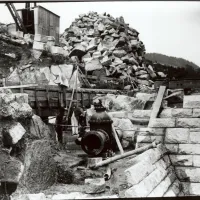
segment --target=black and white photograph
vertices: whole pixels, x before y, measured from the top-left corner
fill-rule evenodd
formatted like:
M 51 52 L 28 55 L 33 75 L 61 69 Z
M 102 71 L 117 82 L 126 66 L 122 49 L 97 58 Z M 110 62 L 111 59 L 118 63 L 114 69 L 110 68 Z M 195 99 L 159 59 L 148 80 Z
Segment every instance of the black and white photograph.
M 0 1 L 0 200 L 45 200 L 143 198 L 168 197 L 188 197 L 200 196 L 200 30 L 200 1 L 94 1 L 90 0 L 80 1 L 73 0 L 60 2 L 52 1 L 34 2 Z

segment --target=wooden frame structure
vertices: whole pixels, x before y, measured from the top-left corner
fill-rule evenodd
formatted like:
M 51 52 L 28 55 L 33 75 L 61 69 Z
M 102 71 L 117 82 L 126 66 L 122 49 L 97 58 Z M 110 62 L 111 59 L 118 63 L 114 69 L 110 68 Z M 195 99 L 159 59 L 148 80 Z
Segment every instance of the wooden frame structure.
M 60 107 L 68 107 L 70 103 L 72 94 L 72 89 L 61 88 L 60 86 L 52 86 L 46 85 L 48 86 L 36 86 L 26 87 L 14 86 L 6 87 L 4 88 L 9 88 L 11 89 L 13 93 L 25 93 L 29 95 L 29 104 L 32 108 L 34 113 L 38 115 L 43 118 L 45 118 L 49 116 L 56 116 L 58 113 Z M 91 104 L 94 97 L 98 94 L 108 94 L 106 93 L 116 94 L 120 91 L 116 90 L 102 89 L 93 89 L 79 88 L 81 89 L 77 89 L 77 98 L 75 95 L 72 100 L 72 101 L 76 103 L 78 97 L 78 105 L 84 107 L 90 107 Z

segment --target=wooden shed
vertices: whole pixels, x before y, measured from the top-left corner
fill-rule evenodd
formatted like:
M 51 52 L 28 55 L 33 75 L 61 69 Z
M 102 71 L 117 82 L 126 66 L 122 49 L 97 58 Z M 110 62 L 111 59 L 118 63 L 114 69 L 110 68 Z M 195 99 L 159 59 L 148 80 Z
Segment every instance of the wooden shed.
M 60 20 L 60 16 L 59 16 L 52 12 L 41 6 L 37 6 L 33 7 L 24 9 L 17 10 L 29 34 L 39 34 L 49 36 L 54 36 L 57 42 L 59 41 Z

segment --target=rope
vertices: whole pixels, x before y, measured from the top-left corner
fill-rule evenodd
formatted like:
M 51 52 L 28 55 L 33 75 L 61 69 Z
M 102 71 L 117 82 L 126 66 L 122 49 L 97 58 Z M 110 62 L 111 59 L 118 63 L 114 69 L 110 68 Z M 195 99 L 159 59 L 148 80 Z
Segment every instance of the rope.
M 86 128 L 90 128 L 90 126 L 80 126 L 68 125 L 58 124 L 54 124 L 48 123 L 55 126 L 60 126 L 69 127 L 73 127 Z M 116 130 L 127 131 L 135 131 L 140 132 L 144 132 L 146 131 L 142 131 L 133 129 L 125 129 L 117 128 L 115 125 L 116 129 L 115 127 Z M 146 132 L 148 132 L 147 130 Z

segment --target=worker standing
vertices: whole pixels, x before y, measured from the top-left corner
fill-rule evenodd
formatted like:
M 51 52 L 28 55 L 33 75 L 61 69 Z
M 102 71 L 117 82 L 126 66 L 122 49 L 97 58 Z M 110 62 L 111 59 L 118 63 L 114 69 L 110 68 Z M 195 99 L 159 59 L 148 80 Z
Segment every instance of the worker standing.
M 63 142 L 63 133 L 64 127 L 62 126 L 66 120 L 65 117 L 65 111 L 67 110 L 63 107 L 62 107 L 59 109 L 59 113 L 56 118 L 56 129 L 58 141 L 61 145 Z

